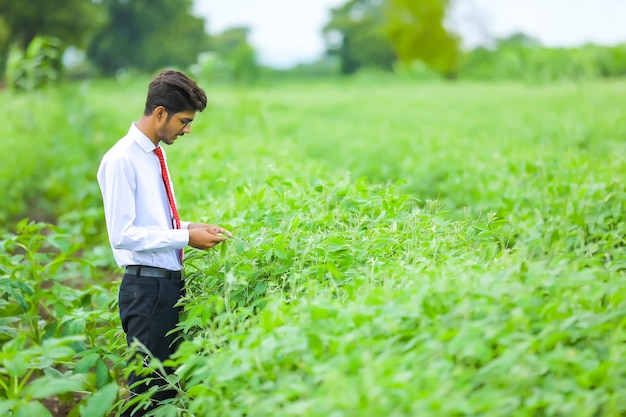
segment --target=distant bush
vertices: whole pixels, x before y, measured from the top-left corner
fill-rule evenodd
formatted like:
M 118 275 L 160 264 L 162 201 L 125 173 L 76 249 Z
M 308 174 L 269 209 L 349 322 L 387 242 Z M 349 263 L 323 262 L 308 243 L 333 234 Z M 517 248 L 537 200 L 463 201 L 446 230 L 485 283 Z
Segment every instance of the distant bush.
M 611 46 L 600 46 L 591 44 L 576 48 L 551 48 L 543 47 L 519 35 L 497 43 L 497 48 L 491 49 L 482 47 L 471 51 L 466 54 L 460 73 L 463 78 L 486 80 L 517 79 L 544 82 L 562 80 L 577 80 L 624 76 L 626 72 L 626 44 Z
M 24 51 L 18 45 L 13 45 L 8 55 L 6 73 L 7 81 L 9 86 L 17 90 L 30 91 L 45 86 L 59 78 L 62 68 L 62 61 L 63 49 L 61 40 L 57 38 L 44 36 L 38 36 L 33 39 Z

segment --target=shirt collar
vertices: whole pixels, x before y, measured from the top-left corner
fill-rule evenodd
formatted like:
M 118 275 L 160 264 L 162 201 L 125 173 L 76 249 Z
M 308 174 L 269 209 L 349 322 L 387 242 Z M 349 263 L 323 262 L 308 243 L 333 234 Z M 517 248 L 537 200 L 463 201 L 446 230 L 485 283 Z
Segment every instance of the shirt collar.
M 137 124 L 133 122 L 129 130 L 128 135 L 143 149 L 145 153 L 149 153 L 153 152 L 156 147 L 152 141 L 142 132 L 139 129 L 136 125 Z

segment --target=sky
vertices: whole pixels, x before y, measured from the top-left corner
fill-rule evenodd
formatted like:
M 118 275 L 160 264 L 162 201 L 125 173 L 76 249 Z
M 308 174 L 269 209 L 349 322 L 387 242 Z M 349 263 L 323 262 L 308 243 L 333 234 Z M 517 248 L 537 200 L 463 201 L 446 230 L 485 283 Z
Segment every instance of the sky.
M 450 17 L 450 26 L 462 36 L 465 46 L 470 47 L 486 43 L 494 37 L 503 37 L 519 31 L 534 37 L 547 46 L 575 46 L 590 42 L 601 44 L 614 44 L 626 41 L 626 0 L 456 0 L 457 5 Z M 329 9 L 343 4 L 348 0 L 195 0 L 194 12 L 207 20 L 207 28 L 213 34 L 230 27 L 244 25 L 251 29 L 250 40 L 259 53 L 259 61 L 266 65 L 285 68 L 301 63 L 315 61 L 324 53 L 325 46 L 321 31 L 330 18 Z

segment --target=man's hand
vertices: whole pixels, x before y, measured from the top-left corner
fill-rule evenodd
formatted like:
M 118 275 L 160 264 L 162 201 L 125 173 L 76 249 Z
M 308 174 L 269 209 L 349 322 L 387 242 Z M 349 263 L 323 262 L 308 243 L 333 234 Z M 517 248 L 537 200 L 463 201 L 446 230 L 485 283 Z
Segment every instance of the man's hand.
M 218 226 L 201 223 L 192 223 L 188 226 L 189 234 L 189 245 L 198 249 L 209 249 L 224 241 L 229 237 L 232 237 L 232 232 Z

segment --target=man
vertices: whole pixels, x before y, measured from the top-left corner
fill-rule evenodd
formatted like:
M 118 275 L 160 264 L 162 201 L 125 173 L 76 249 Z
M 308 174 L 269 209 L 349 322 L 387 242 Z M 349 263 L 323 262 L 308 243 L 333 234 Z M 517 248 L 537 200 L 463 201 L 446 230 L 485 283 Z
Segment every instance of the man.
M 226 240 L 230 232 L 218 226 L 180 221 L 161 143 L 171 145 L 180 137 L 190 132 L 196 113 L 205 110 L 207 100 L 205 92 L 191 79 L 180 71 L 163 70 L 149 85 L 144 113 L 138 122 L 132 124 L 127 134 L 104 155 L 97 174 L 98 182 L 102 193 L 107 230 L 116 263 L 125 270 L 119 293 L 119 313 L 129 347 L 136 338 L 152 355 L 164 362 L 177 348 L 176 334 L 170 334 L 177 324 L 181 307 L 175 305 L 184 293 L 183 250 L 187 245 L 200 249 L 208 249 Z M 144 378 L 132 373 L 128 380 L 132 395 L 147 391 L 152 385 L 164 385 L 163 377 L 155 374 L 149 383 L 133 385 Z M 175 392 L 164 390 L 153 395 L 153 408 L 160 401 L 175 396 Z M 132 416 L 144 415 L 139 411 Z

